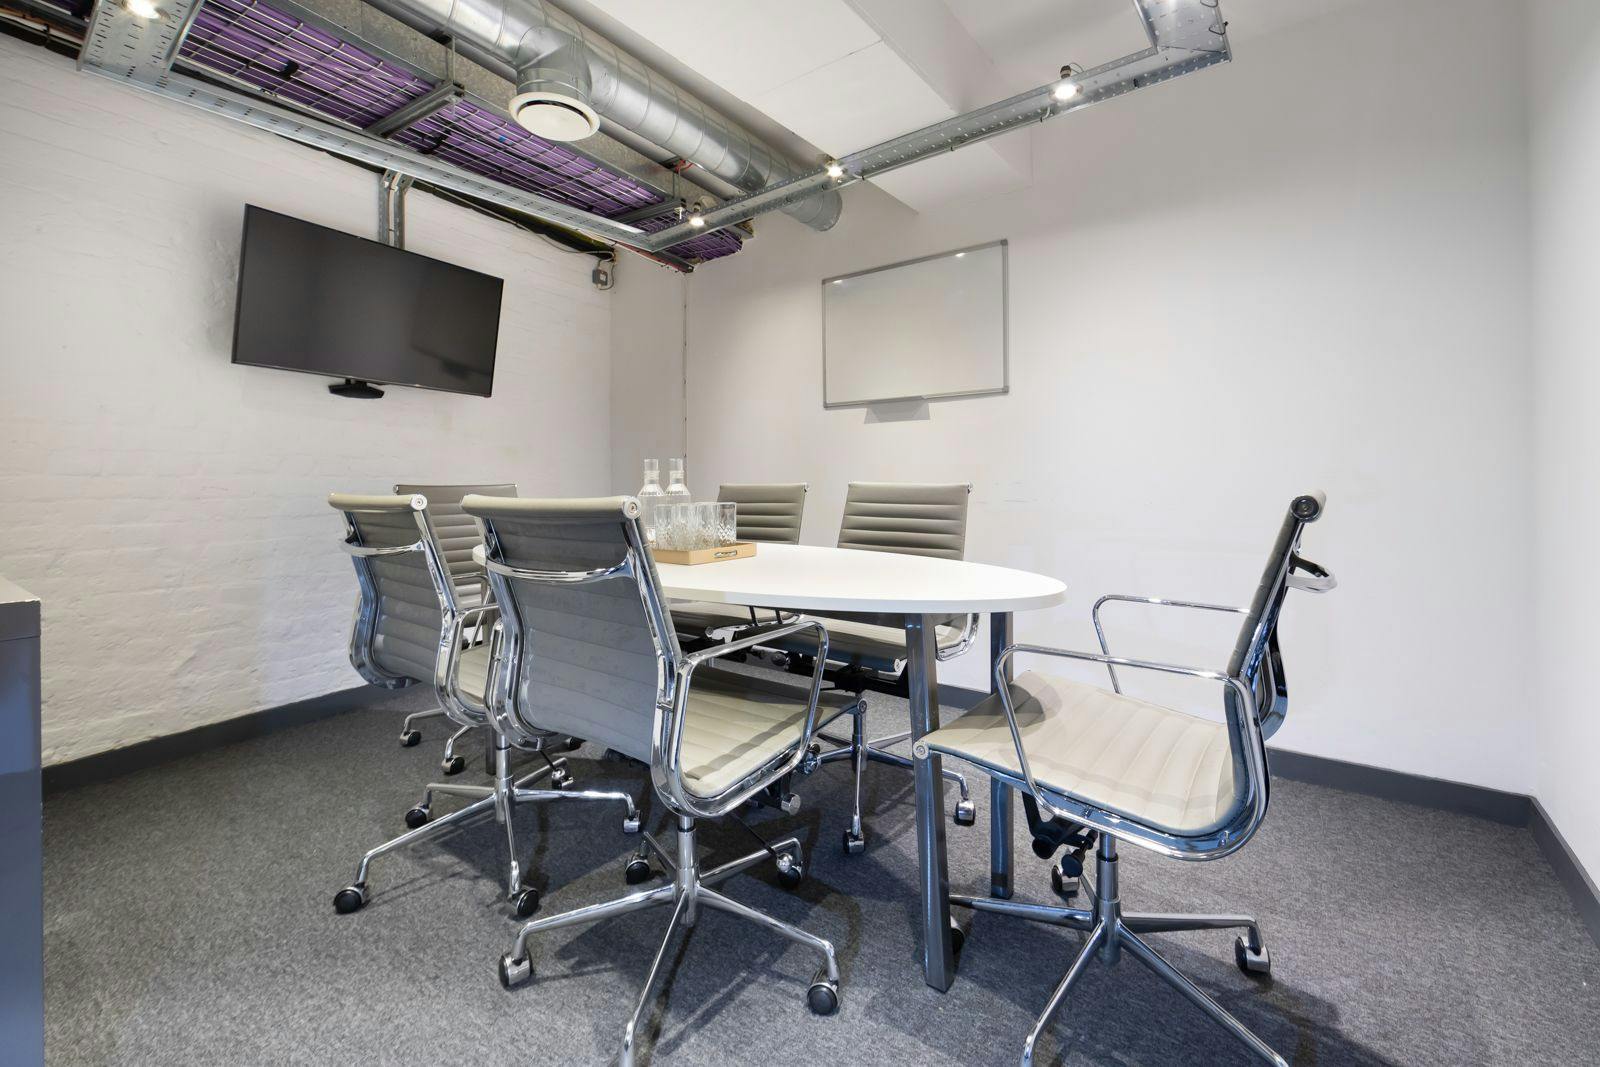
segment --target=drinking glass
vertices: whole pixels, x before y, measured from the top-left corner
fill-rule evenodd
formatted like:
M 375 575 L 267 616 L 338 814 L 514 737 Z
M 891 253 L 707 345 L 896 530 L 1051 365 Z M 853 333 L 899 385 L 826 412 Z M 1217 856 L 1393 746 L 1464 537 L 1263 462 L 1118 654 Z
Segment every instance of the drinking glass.
M 717 515 L 716 526 L 716 543 L 720 546 L 729 546 L 735 544 L 738 535 L 736 503 L 728 502 L 719 502 L 716 506 Z
M 680 550 L 688 551 L 699 547 L 697 529 L 698 525 L 696 508 L 693 502 L 674 504 L 675 522 Z
M 717 533 L 718 505 L 714 502 L 703 502 L 694 504 L 693 537 L 695 548 L 707 548 L 716 546 L 719 542 Z
M 679 540 L 677 527 L 675 521 L 673 505 L 669 503 L 660 503 L 655 507 L 654 518 L 657 544 L 663 548 L 674 551 L 679 548 Z

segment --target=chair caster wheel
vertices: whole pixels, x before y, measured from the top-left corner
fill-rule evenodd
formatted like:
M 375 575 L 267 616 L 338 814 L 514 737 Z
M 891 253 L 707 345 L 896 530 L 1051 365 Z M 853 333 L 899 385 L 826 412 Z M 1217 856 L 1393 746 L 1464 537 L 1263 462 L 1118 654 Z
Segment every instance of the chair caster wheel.
M 402 747 L 414 747 L 419 744 L 421 740 L 421 736 L 420 732 L 414 729 L 409 729 L 402 732 L 399 737 L 399 742 Z
M 1257 950 L 1251 949 L 1243 937 L 1236 937 L 1234 945 L 1236 963 L 1242 972 L 1255 976 L 1268 976 L 1271 972 L 1271 961 L 1269 952 L 1264 944 Z
M 564 743 L 563 747 L 565 751 L 572 752 L 578 750 L 586 743 L 584 739 L 576 737 L 568 737 Z
M 428 823 L 430 816 L 430 812 L 427 806 L 417 806 L 407 811 L 404 817 L 405 824 L 410 829 L 417 829 Z
M 804 876 L 804 867 L 792 854 L 785 853 L 777 859 L 778 882 L 784 889 L 794 889 L 800 885 Z
M 623 832 L 626 834 L 636 834 L 640 832 L 641 828 L 641 818 L 637 815 L 625 817 L 623 824 Z
M 502 956 L 498 964 L 498 971 L 500 982 L 504 988 L 510 989 L 529 979 L 532 975 L 531 960 L 526 957 L 518 959 L 508 954 Z
M 843 849 L 846 855 L 857 855 L 864 851 L 865 843 L 864 836 L 847 830 L 843 833 Z
M 804 756 L 797 769 L 802 776 L 809 776 L 816 772 L 820 766 L 821 745 L 813 741 L 808 747 Z
M 825 972 L 819 972 L 819 977 L 810 986 L 807 993 L 807 1004 L 810 1011 L 817 1016 L 830 1016 L 838 1012 L 839 1002 L 837 983 L 826 979 Z
M 466 765 L 465 757 L 458 755 L 454 755 L 441 761 L 441 769 L 444 774 L 448 776 L 452 776 L 458 774 L 463 771 Z
M 1077 877 L 1064 876 L 1059 866 L 1051 868 L 1051 885 L 1055 894 L 1065 900 L 1073 900 L 1079 891 L 1080 883 Z
M 625 868 L 625 882 L 629 885 L 639 885 L 649 880 L 654 875 L 649 861 L 642 857 L 635 856 L 629 860 Z
M 538 909 L 541 897 L 538 889 L 529 887 L 514 894 L 512 900 L 516 916 L 521 919 L 529 918 Z
M 368 895 L 364 883 L 358 883 L 352 886 L 341 889 L 334 898 L 334 906 L 338 914 L 348 914 L 353 913 L 363 908 L 368 901 Z
M 965 933 L 953 918 L 950 922 L 950 932 L 952 951 L 952 955 L 959 956 L 964 945 L 965 939 Z
M 961 800 L 956 804 L 953 817 L 954 824 L 963 827 L 970 827 L 976 825 L 976 813 L 975 804 L 969 800 Z

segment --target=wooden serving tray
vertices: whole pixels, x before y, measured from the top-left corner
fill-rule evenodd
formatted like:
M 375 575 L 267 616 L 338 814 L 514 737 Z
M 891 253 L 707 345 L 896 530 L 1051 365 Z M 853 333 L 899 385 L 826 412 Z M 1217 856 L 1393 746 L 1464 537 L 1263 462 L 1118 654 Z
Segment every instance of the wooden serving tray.
M 736 542 L 730 545 L 690 550 L 668 550 L 656 548 L 650 549 L 654 558 L 658 563 L 688 565 L 696 565 L 750 557 L 756 555 L 756 542 Z

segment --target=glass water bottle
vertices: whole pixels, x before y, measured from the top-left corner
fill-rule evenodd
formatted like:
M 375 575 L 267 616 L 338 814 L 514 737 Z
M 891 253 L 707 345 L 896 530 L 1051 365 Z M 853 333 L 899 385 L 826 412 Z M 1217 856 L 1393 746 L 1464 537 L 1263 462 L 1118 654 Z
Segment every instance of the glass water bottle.
M 640 506 L 640 520 L 648 542 L 655 543 L 655 514 L 656 506 L 664 501 L 665 495 L 660 484 L 659 460 L 653 459 L 644 459 L 644 483 L 636 495 Z
M 685 482 L 684 459 L 680 458 L 672 458 L 668 460 L 669 472 L 668 484 L 665 493 L 666 503 L 692 503 L 692 496 Z

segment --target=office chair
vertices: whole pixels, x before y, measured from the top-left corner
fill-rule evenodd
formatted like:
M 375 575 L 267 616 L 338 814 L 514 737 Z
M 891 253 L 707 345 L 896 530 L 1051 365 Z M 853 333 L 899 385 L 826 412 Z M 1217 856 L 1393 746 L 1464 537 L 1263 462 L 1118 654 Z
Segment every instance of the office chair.
M 718 501 L 737 503 L 738 538 L 742 541 L 788 544 L 798 544 L 807 489 L 807 483 L 724 484 L 719 487 Z M 777 613 L 733 605 L 700 602 L 678 601 L 670 606 L 680 642 L 683 646 L 704 647 L 713 642 L 713 631 L 730 631 L 749 626 L 781 620 Z
M 774 675 L 739 675 L 713 661 L 755 645 L 758 636 L 689 654 L 683 653 L 638 520 L 639 503 L 630 497 L 571 500 L 511 500 L 473 496 L 462 503 L 483 528 L 489 580 L 502 611 L 502 662 L 490 703 L 503 730 L 575 732 L 649 765 L 656 793 L 678 822 L 675 857 L 646 832 L 624 873 L 631 885 L 650 877 L 649 855 L 655 855 L 673 878 L 671 883 L 525 924 L 498 965 L 501 982 L 510 989 L 533 975 L 528 941 L 540 931 L 587 923 L 657 905 L 672 907 L 665 937 L 647 973 L 642 994 L 623 1032 L 621 1063 L 632 1067 L 637 1031 L 677 931 L 694 926 L 702 907 L 731 913 L 819 952 L 824 962 L 808 989 L 808 1005 L 818 1014 L 831 1014 L 838 1006 L 838 972 L 831 943 L 735 901 L 712 887 L 764 861 L 775 860 L 783 884 L 798 885 L 803 873 L 799 841 L 792 837 L 704 871 L 696 850 L 696 821 L 723 817 L 797 767 L 819 722 L 848 711 L 848 697 L 820 693 L 828 637 L 822 623 L 804 618 L 780 627 L 785 637 L 809 632 L 818 668 L 805 689 Z
M 521 731 L 514 743 L 544 756 L 544 766 L 513 780 L 509 752 L 512 742 L 492 722 L 485 700 L 492 680 L 498 610 L 492 600 L 464 608 L 425 496 L 370 496 L 332 494 L 328 502 L 345 517 L 345 549 L 352 558 L 361 592 L 352 641 L 352 661 L 367 680 L 392 689 L 423 682 L 432 684 L 444 713 L 461 726 L 487 726 L 493 734 L 494 783 L 490 786 L 430 782 L 421 803 L 406 813 L 407 832 L 368 851 L 360 860 L 355 881 L 335 895 L 334 906 L 341 915 L 359 910 L 369 902 L 368 868 L 377 857 L 429 837 L 476 816 L 492 813 L 505 829 L 509 854 L 507 895 L 519 917 L 527 917 L 538 907 L 539 890 L 523 884 L 513 821 L 515 804 L 538 801 L 599 800 L 620 802 L 626 807 L 625 832 L 636 832 L 641 824 L 632 798 L 625 793 L 575 790 L 564 759 L 552 760 L 543 752 L 552 735 Z M 435 795 L 470 797 L 468 805 L 435 820 L 430 815 Z M 548 775 L 553 789 L 532 789 L 531 784 Z M 477 496 L 479 500 L 512 498 Z
M 914 747 L 919 760 L 941 755 L 965 760 L 1026 794 L 1036 840 L 1087 827 L 1099 838 L 1091 908 L 1061 908 L 983 897 L 951 895 L 951 904 L 1078 930 L 1089 935 L 1025 1041 L 1021 1062 L 1030 1065 L 1038 1038 L 1094 955 L 1113 965 L 1124 948 L 1265 1060 L 1282 1066 L 1286 1061 L 1167 962 L 1140 934 L 1235 927 L 1246 932 L 1234 941 L 1236 964 L 1248 975 L 1269 975 L 1271 959 L 1256 920 L 1246 916 L 1124 913 L 1118 883 L 1119 840 L 1180 860 L 1210 860 L 1230 855 L 1249 841 L 1267 813 L 1269 779 L 1264 740 L 1278 728 L 1287 713 L 1287 691 L 1278 637 L 1279 615 L 1288 589 L 1324 592 L 1337 584 L 1329 572 L 1298 555 L 1301 534 L 1326 508 L 1323 493 L 1294 497 L 1278 533 L 1250 606 L 1242 608 L 1142 597 L 1108 596 L 1097 602 L 1092 615 L 1102 651 L 1098 654 L 1019 644 L 1004 649 L 995 670 L 995 694 L 948 727 L 926 734 Z M 1244 619 L 1228 665 L 1223 671 L 1112 657 L 1104 639 L 1099 610 L 1109 601 L 1237 613 Z M 1217 722 L 1122 695 L 1117 671 L 1126 668 L 1205 679 L 1222 685 L 1224 722 Z M 1113 691 L 1032 670 L 1009 682 L 1008 662 L 1017 652 L 1105 664 Z
M 436 485 L 401 483 L 393 486 L 393 493 L 398 496 L 422 495 L 428 500 L 428 512 L 460 604 L 470 607 L 481 603 L 486 587 L 472 557 L 472 550 L 479 542 L 475 523 L 460 511 L 460 499 L 469 493 L 515 497 L 518 487 L 513 483 L 476 485 Z M 465 759 L 456 753 L 456 747 L 475 727 L 460 726 L 446 741 L 440 767 L 447 776 L 456 774 L 465 768 Z M 441 707 L 411 714 L 405 718 L 399 740 L 403 748 L 420 744 L 421 735 L 414 725 L 422 719 L 445 716 Z
M 963 559 L 970 484 L 856 483 L 849 484 L 837 547 L 850 549 Z M 904 669 L 908 657 L 904 630 L 898 625 L 882 625 L 876 616 L 814 612 L 828 621 L 830 683 L 859 696 L 869 688 L 906 696 Z M 862 777 L 868 761 L 910 770 L 913 761 L 889 749 L 910 739 L 910 729 L 870 740 L 864 737 L 864 715 L 856 714 L 849 740 L 825 733 L 818 737 L 834 747 L 825 751 L 818 743 L 800 769 L 807 775 L 830 761 L 849 760 L 853 771 L 855 797 L 851 825 L 842 835 L 845 854 L 858 854 L 866 847 L 861 808 Z M 937 661 L 945 661 L 965 653 L 977 639 L 977 615 L 928 619 L 936 627 Z M 957 785 L 960 794 L 953 816 L 956 825 L 972 826 L 977 816 L 964 775 L 945 769 L 942 776 Z M 809 667 L 803 646 L 792 641 L 774 643 L 795 656 L 794 666 L 801 671 Z

